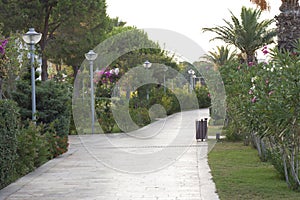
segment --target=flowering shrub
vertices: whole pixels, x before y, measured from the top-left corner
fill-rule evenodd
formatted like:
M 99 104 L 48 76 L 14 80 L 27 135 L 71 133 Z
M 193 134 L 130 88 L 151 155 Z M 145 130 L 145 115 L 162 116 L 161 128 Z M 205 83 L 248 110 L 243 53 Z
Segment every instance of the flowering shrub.
M 99 123 L 105 133 L 110 133 L 112 132 L 115 125 L 115 120 L 114 120 L 111 107 L 112 107 L 112 104 L 110 99 L 112 95 L 112 90 L 115 84 L 119 77 L 119 70 L 118 68 L 112 69 L 106 68 L 108 69 L 103 69 L 99 71 L 97 70 L 94 75 L 94 81 L 97 85 L 96 94 L 95 106 L 96 110 L 96 115 L 97 113 Z
M 5 40 L 0 40 L 0 55 L 1 53 L 3 57 L 5 53 L 5 49 L 8 42 L 8 39 L 3 39 Z
M 271 51 L 272 59 L 267 63 L 260 63 L 256 65 L 238 65 L 233 63 L 220 69 L 225 85 L 227 97 L 227 114 L 228 124 L 226 132 L 228 139 L 244 139 L 247 143 L 251 140 L 253 144 L 257 149 L 262 159 L 268 159 L 273 163 L 275 167 L 284 177 L 289 187 L 296 189 L 300 188 L 299 174 L 300 124 L 300 58 L 299 54 L 300 48 L 300 44 L 293 53 L 276 50 Z M 266 54 L 270 52 L 265 48 L 263 50 Z

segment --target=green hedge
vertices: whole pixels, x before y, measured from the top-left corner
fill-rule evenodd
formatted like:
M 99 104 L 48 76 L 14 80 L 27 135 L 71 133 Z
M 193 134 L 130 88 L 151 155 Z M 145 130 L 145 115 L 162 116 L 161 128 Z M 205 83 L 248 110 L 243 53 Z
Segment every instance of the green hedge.
M 32 171 L 36 168 L 48 161 L 48 159 L 52 158 L 49 149 L 49 144 L 45 137 L 46 136 L 41 134 L 42 130 L 42 126 L 37 126 L 32 123 L 27 127 L 21 129 L 20 132 L 17 137 L 18 144 L 17 149 L 17 154 L 18 158 L 15 164 L 17 173 L 19 177 L 23 176 Z
M 68 135 L 69 131 L 71 111 L 71 91 L 67 84 L 57 83 L 52 80 L 40 83 L 38 82 L 36 86 L 36 98 L 37 120 L 37 124 L 44 124 L 46 129 L 50 128 L 50 124 L 53 123 L 54 128 L 58 136 L 63 137 Z M 13 92 L 13 100 L 16 101 L 21 109 L 20 110 L 22 121 L 25 121 L 31 118 L 32 113 L 31 112 L 32 109 L 31 104 L 31 86 L 24 81 L 19 81 L 17 84 L 17 88 L 15 92 Z
M 16 175 L 15 163 L 17 158 L 17 138 L 19 122 L 19 117 L 18 108 L 15 102 L 8 100 L 1 100 L 0 103 L 0 188 L 2 188 L 15 179 Z

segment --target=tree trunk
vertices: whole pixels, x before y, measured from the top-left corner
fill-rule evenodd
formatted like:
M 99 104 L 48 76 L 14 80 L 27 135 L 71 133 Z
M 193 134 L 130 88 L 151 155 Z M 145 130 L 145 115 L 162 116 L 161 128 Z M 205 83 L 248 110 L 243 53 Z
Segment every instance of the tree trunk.
M 75 81 L 79 68 L 79 66 L 72 66 L 74 79 Z
M 252 65 L 256 63 L 257 63 L 257 59 L 254 52 L 252 53 L 253 52 L 249 53 L 246 53 L 247 57 L 246 60 L 248 65 Z
M 43 54 L 42 57 L 42 67 L 41 65 L 42 70 L 41 77 L 42 81 L 46 81 L 48 78 L 48 74 L 47 70 L 48 68 L 47 59 Z
M 293 51 L 293 44 L 296 40 L 300 38 L 300 12 L 299 1 L 297 0 L 284 0 L 286 1 L 282 1 L 282 4 L 279 9 L 282 12 L 277 16 L 275 18 L 277 21 L 276 26 L 277 24 L 277 28 L 278 44 L 279 49 L 285 49 L 289 51 Z

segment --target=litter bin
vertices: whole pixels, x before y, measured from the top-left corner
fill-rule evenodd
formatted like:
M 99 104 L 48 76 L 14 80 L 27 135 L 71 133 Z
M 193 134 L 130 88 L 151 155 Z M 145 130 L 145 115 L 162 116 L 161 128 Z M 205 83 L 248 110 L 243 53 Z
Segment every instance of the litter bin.
M 208 130 L 207 126 L 208 128 L 207 123 L 207 119 L 206 117 L 203 121 L 203 119 L 199 120 L 196 120 L 196 140 L 199 140 L 204 141 L 204 139 L 207 139 L 207 128 Z

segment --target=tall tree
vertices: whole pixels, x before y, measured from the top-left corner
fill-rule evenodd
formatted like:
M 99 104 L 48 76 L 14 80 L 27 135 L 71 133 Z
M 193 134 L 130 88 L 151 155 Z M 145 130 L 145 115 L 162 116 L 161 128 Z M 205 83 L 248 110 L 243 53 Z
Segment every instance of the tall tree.
M 62 1 L 56 0 L 28 0 L 24 1 L 12 0 L 2 0 L 0 3 L 0 19 L 4 26 L 3 33 L 8 36 L 12 32 L 26 32 L 29 27 L 34 27 L 38 33 L 40 31 L 43 35 L 39 45 L 42 58 L 42 81 L 47 80 L 48 76 L 47 71 L 48 67 L 47 63 L 48 59 L 55 56 L 55 51 L 59 49 L 58 46 L 61 48 L 65 48 L 65 51 L 72 51 L 69 45 L 77 46 L 78 48 L 81 44 L 75 42 L 84 41 L 88 44 L 92 45 L 93 41 L 91 35 L 96 34 L 100 35 L 104 32 L 99 30 L 106 30 L 106 24 L 109 19 L 106 13 L 106 5 L 105 0 L 82 0 L 76 1 L 66 0 Z M 77 33 L 76 29 L 83 29 L 87 30 L 86 35 L 80 34 L 81 40 L 70 37 L 65 37 L 64 39 L 65 43 L 57 43 L 61 42 L 64 34 L 62 31 L 66 31 L 65 36 L 70 36 L 69 32 L 73 31 Z M 56 46 L 56 50 L 47 47 L 50 43 L 54 46 Z M 57 52 L 61 53 L 61 49 Z M 79 35 L 74 34 L 74 37 Z
M 283 48 L 287 50 L 291 50 L 294 49 L 294 42 L 300 38 L 300 11 L 299 0 L 280 0 L 282 1 L 282 3 L 279 9 L 282 12 L 277 16 L 275 17 L 277 21 L 277 30 L 278 42 L 278 46 L 281 50 Z M 261 9 L 266 10 L 268 10 L 270 6 L 268 2 L 265 0 L 249 0 L 252 2 L 258 5 Z
M 106 8 L 105 4 L 97 4 L 98 8 L 96 9 L 94 5 L 90 5 L 94 7 L 88 9 L 89 15 L 78 17 L 68 23 L 63 24 L 57 29 L 57 33 L 54 40 L 49 41 L 49 45 L 47 51 L 52 62 L 58 65 L 62 64 L 62 63 L 72 67 L 74 76 L 75 78 L 79 68 L 84 58 L 84 54 L 95 47 L 107 37 L 108 33 L 112 31 L 113 27 L 118 26 L 122 26 L 126 23 L 119 22 L 118 18 L 112 19 L 108 18 L 105 14 L 106 12 Z
M 255 62 L 256 60 L 255 51 L 265 45 L 273 42 L 273 38 L 276 34 L 275 30 L 267 28 L 273 23 L 273 20 L 261 20 L 260 22 L 261 10 L 243 7 L 240 16 L 241 20 L 239 19 L 231 12 L 231 18 L 232 22 L 225 20 L 223 21 L 227 24 L 224 26 L 218 26 L 210 28 L 203 28 L 204 33 L 206 31 L 213 32 L 218 35 L 211 40 L 219 39 L 224 41 L 225 43 L 233 45 L 237 47 L 241 52 L 247 56 L 246 61 L 249 62 Z

